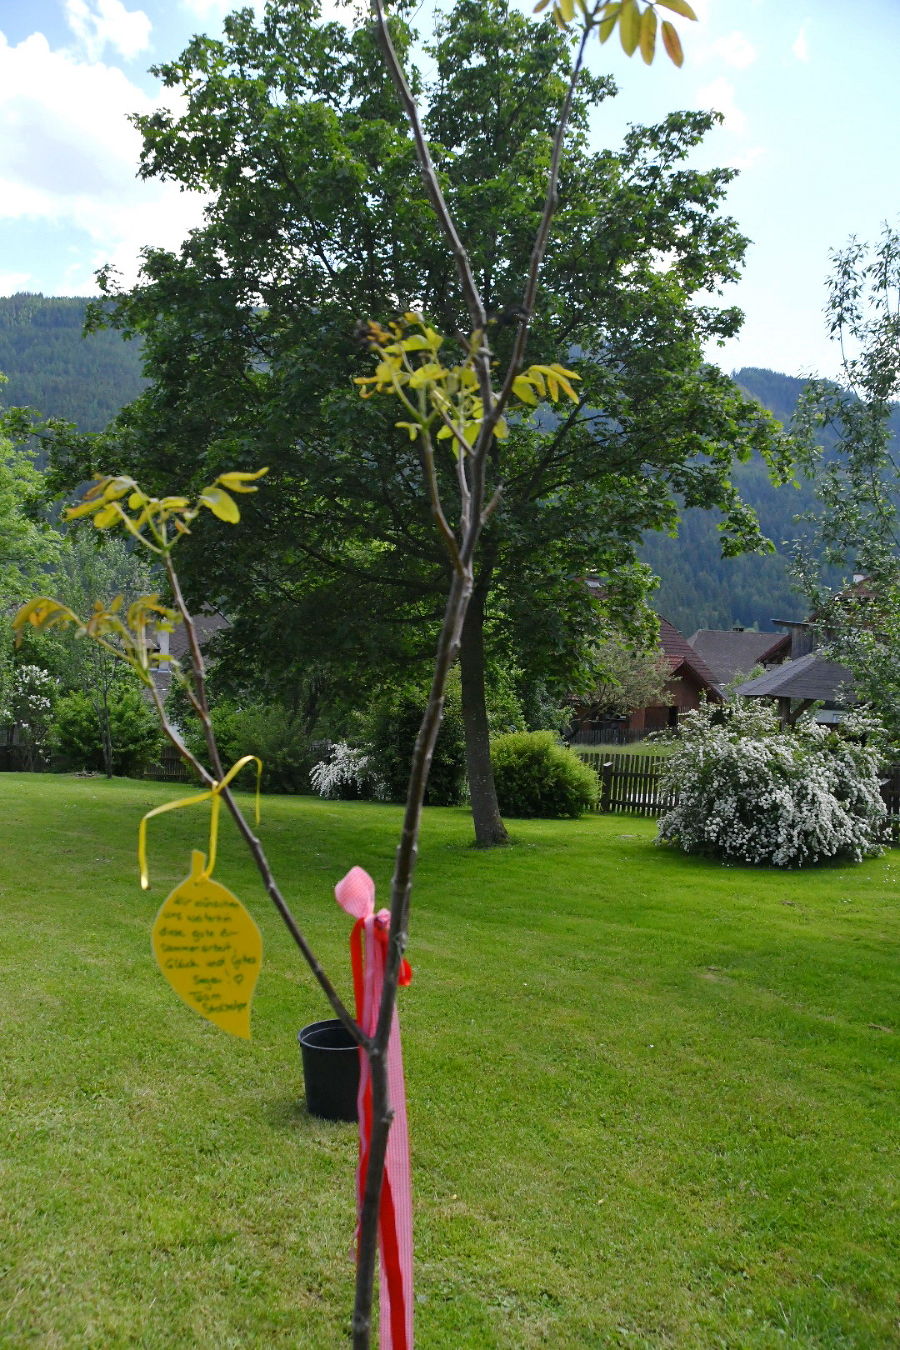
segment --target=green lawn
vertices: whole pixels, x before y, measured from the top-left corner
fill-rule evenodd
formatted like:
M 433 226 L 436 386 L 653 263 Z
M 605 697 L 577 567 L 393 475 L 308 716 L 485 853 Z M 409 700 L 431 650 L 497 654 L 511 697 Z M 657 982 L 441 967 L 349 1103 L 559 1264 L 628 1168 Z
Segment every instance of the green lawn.
M 883 1347 L 900 1345 L 896 1195 L 898 854 L 854 866 L 790 873 L 721 867 L 654 848 L 652 822 L 622 817 L 514 824 L 516 847 L 488 853 L 471 850 L 466 812 L 434 809 L 426 817 L 411 936 L 415 983 L 401 994 L 416 1191 L 417 1339 L 423 1350 L 553 1347 Z M 0 774 L 0 1052 L 0 1346 L 211 1350 L 331 1349 L 346 1343 L 351 1298 L 355 1127 L 310 1120 L 302 1107 L 296 1029 L 329 1011 L 286 939 L 236 838 L 225 828 L 216 875 L 253 910 L 267 941 L 249 1043 L 228 1037 L 192 1014 L 167 988 L 148 952 L 152 916 L 206 836 L 202 807 L 150 821 L 151 892 L 139 891 L 134 856 L 139 815 L 179 791 L 163 785 Z M 400 812 L 384 806 L 266 798 L 261 829 L 287 894 L 349 997 L 348 921 L 332 899 L 333 883 L 355 862 L 368 868 L 385 897 Z

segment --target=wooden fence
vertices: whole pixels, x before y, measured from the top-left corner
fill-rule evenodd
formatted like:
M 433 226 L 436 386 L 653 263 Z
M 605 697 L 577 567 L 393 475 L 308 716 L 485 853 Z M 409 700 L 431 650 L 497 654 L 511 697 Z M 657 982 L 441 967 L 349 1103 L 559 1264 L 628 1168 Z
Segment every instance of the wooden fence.
M 657 816 L 669 809 L 675 802 L 675 795 L 663 793 L 660 786 L 660 776 L 665 761 L 662 757 L 645 754 L 612 752 L 606 747 L 591 747 L 576 745 L 571 748 L 597 772 L 600 782 L 599 812 L 618 812 L 646 816 Z
M 600 795 L 596 811 L 601 812 L 615 812 L 645 816 L 659 816 L 676 804 L 677 794 L 662 792 L 660 778 L 666 759 L 657 756 L 609 752 L 608 747 L 592 747 L 575 745 L 571 748 L 597 772 L 600 782 Z M 882 795 L 889 815 L 894 822 L 896 832 L 900 832 L 900 764 L 892 764 L 885 767 L 882 780 Z
M 146 779 L 169 782 L 197 782 L 197 777 L 193 771 L 180 757 L 172 744 L 165 744 L 158 761 L 148 766 L 144 771 L 141 776 Z

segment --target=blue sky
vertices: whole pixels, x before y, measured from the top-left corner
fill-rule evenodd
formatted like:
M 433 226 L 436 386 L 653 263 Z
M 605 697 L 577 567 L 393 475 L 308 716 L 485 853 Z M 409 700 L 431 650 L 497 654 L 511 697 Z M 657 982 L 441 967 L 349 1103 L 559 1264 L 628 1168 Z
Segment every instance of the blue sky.
M 723 297 L 747 313 L 742 336 L 708 355 L 726 369 L 757 364 L 796 374 L 837 374 L 837 355 L 827 340 L 822 313 L 829 250 L 843 246 L 850 235 L 874 239 L 885 220 L 900 225 L 900 180 L 897 145 L 900 122 L 900 0 L 693 0 L 700 22 L 679 24 L 688 57 L 679 72 L 660 54 L 652 67 L 624 56 L 615 39 L 591 52 L 591 68 L 614 73 L 621 96 L 598 111 L 594 121 L 595 144 L 616 146 L 628 122 L 655 121 L 674 109 L 716 107 L 726 118 L 697 155 L 696 164 L 731 164 L 741 171 L 729 194 L 728 209 L 752 241 L 743 280 Z M 0 0 L 0 295 L 26 289 L 51 294 L 91 294 L 94 269 L 110 261 L 133 279 L 141 245 L 175 246 L 203 209 L 199 197 L 135 178 L 140 141 L 125 114 L 154 107 L 162 96 L 147 67 L 178 54 L 193 32 L 215 32 L 231 4 L 206 0 Z M 430 0 L 425 0 L 419 18 L 426 22 Z

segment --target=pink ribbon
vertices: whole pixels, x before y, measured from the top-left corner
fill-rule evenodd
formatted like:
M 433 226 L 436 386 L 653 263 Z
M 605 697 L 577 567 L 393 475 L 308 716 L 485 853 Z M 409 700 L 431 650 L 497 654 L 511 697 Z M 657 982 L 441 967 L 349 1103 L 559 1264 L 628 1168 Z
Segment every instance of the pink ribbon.
M 394 1010 L 387 1051 L 388 1097 L 394 1114 L 388 1138 L 378 1226 L 380 1289 L 380 1350 L 413 1350 L 412 1210 L 408 1131 L 399 1022 Z M 387 956 L 390 916 L 388 909 L 374 910 L 375 886 L 371 877 L 360 867 L 354 867 L 335 887 L 338 904 L 357 921 L 350 936 L 357 1020 L 367 1035 L 373 1036 L 376 1028 Z M 362 1210 L 372 1134 L 372 1082 L 368 1057 L 360 1047 L 360 1083 L 358 1101 L 360 1144 L 357 1189 L 358 1217 Z M 399 984 L 410 984 L 411 972 L 405 959 L 401 964 Z

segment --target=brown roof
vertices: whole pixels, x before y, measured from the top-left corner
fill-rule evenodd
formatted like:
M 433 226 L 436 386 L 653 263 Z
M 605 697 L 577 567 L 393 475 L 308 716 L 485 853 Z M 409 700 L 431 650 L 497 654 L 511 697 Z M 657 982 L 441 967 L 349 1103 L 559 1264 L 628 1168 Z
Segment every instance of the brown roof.
M 710 668 L 679 631 L 665 618 L 660 617 L 660 642 L 664 655 L 671 666 L 673 677 L 683 668 L 689 669 L 718 696 L 721 697 L 721 691 L 715 676 Z
M 759 632 L 751 630 L 697 630 L 687 642 L 714 674 L 717 682 L 723 686 L 739 675 L 747 675 L 755 665 L 768 662 L 786 653 L 790 645 L 789 635 L 770 632 Z
M 813 653 L 775 667 L 761 676 L 738 687 L 737 692 L 741 696 L 811 699 L 818 701 L 833 701 L 849 695 L 852 690 L 852 673 L 845 667 Z

